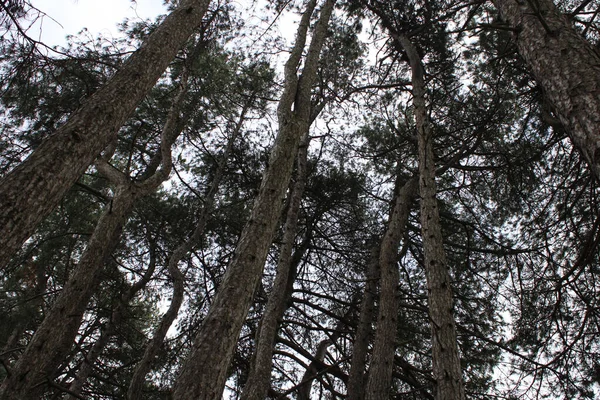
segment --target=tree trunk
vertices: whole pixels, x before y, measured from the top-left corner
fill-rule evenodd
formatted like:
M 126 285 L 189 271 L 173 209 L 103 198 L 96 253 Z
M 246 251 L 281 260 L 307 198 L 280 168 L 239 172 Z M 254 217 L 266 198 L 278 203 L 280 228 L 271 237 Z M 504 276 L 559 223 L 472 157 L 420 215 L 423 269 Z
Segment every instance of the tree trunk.
M 380 286 L 379 309 L 371 363 L 365 394 L 365 399 L 376 400 L 386 399 L 390 397 L 395 350 L 395 345 L 397 330 L 397 316 L 398 312 L 397 289 L 399 280 L 398 261 L 398 250 L 401 240 L 404 235 L 412 201 L 417 193 L 417 180 L 412 178 L 403 185 L 396 196 L 385 234 L 382 240 L 379 257 L 380 273 Z
M 359 319 L 353 344 L 353 350 L 347 388 L 347 400 L 360 400 L 364 399 L 365 372 L 367 360 L 368 349 L 372 334 L 372 325 L 374 318 L 376 293 L 379 274 L 379 265 L 380 243 L 378 239 L 378 244 L 373 246 L 371 257 L 369 261 L 364 291 L 361 303 Z
M 55 207 L 67 191 L 107 145 L 114 140 L 119 129 L 135 109 L 137 105 L 152 87 L 190 35 L 201 22 L 209 4 L 209 0 L 184 0 L 162 23 L 109 81 L 85 102 L 83 106 L 72 115 L 67 122 L 46 140 L 22 163 L 0 180 L 0 268 L 4 268 L 14 254 L 31 235 L 37 226 Z
M 188 252 L 174 253 L 168 263 L 168 270 L 173 282 L 173 292 L 171 302 L 168 309 L 163 316 L 150 341 L 146 346 L 143 356 L 136 367 L 128 388 L 127 395 L 127 400 L 137 400 L 142 398 L 142 391 L 145 378 L 151 367 L 155 357 L 159 350 L 162 346 L 167 333 L 173 322 L 176 318 L 183 300 L 185 288 L 184 275 L 179 269 L 177 265 L 182 257 Z
M 298 387 L 297 394 L 297 400 L 310 400 L 310 395 L 312 388 L 312 383 L 319 373 L 319 366 L 324 362 L 328 347 L 332 345 L 333 341 L 329 338 L 320 342 L 317 348 L 314 358 L 319 363 L 311 362 L 307 367 Z
M 0 400 L 21 400 L 38 398 L 45 388 L 45 383 L 54 379 L 54 374 L 65 355 L 70 351 L 88 303 L 99 282 L 99 276 L 105 259 L 111 254 L 112 245 L 118 241 L 121 231 L 136 200 L 153 192 L 169 175 L 172 167 L 171 146 L 181 130 L 180 117 L 179 113 L 187 88 L 187 75 L 184 71 L 182 86 L 173 104 L 161 135 L 161 149 L 162 161 L 160 169 L 142 183 L 133 183 L 121 172 L 111 166 L 103 159 L 97 163 L 98 170 L 116 185 L 114 197 L 104 211 L 74 272 L 67 282 L 47 315 L 42 322 L 8 378 L 4 380 L 0 389 Z
M 442 235 L 436 194 L 435 167 L 433 151 L 433 136 L 428 116 L 425 98 L 424 72 L 420 57 L 415 47 L 407 37 L 398 34 L 396 38 L 406 50 L 412 71 L 413 101 L 418 138 L 419 156 L 419 187 L 421 199 L 421 225 L 425 268 L 428 290 L 428 298 L 432 335 L 432 350 L 433 376 L 436 383 L 436 400 L 465 400 L 460 360 L 456 338 L 456 328 L 452 309 L 453 305 L 451 279 L 448 270 Z
M 104 212 L 75 271 L 66 284 L 50 310 L 37 330 L 28 346 L 15 365 L 9 377 L 5 379 L 0 389 L 0 400 L 11 400 L 39 399 L 48 381 L 54 379 L 53 375 L 65 356 L 69 353 L 89 300 L 98 284 L 98 276 L 104 261 L 110 252 L 110 243 L 114 243 L 118 238 L 122 227 L 133 204 L 134 195 L 127 189 L 117 192 L 109 209 Z
M 306 181 L 306 170 L 308 139 L 308 130 L 304 135 L 303 142 L 298 151 L 296 181 L 291 192 L 291 197 L 284 227 L 283 240 L 280 251 L 273 288 L 268 300 L 264 314 L 261 320 L 259 333 L 250 373 L 241 396 L 241 400 L 261 400 L 266 398 L 270 385 L 273 350 L 278 328 L 286 309 L 287 302 L 292 293 L 294 276 L 292 269 L 293 260 L 292 256 L 297 230 L 299 212 Z
M 318 345 L 314 357 L 312 357 L 311 362 L 306 369 L 297 388 L 297 400 L 310 400 L 310 394 L 312 390 L 312 384 L 317 377 L 324 372 L 327 371 L 326 364 L 324 363 L 328 348 L 336 342 L 342 334 L 347 322 L 353 312 L 354 305 L 350 305 L 350 306 L 344 315 L 342 315 L 332 333 L 328 335 L 329 337 L 321 341 Z M 344 376 L 344 379 L 340 378 L 346 383 L 348 383 Z M 353 299 L 352 304 L 357 303 Z
M 145 377 L 150 370 L 155 357 L 158 351 L 162 346 L 168 330 L 177 316 L 180 307 L 183 300 L 185 286 L 184 277 L 178 267 L 179 262 L 199 243 L 203 235 L 209 215 L 214 206 L 216 194 L 222 179 L 229 156 L 240 133 L 248 111 L 254 101 L 254 97 L 252 95 L 241 111 L 239 118 L 229 139 L 223 155 L 220 159 L 209 189 L 205 196 L 203 206 L 195 229 L 191 236 L 174 250 L 168 261 L 168 270 L 173 280 L 174 289 L 171 303 L 154 333 L 152 338 L 147 345 L 142 358 L 136 367 L 126 395 L 128 400 L 137 400 L 142 398 L 142 391 Z
M 521 1 L 507 0 L 492 0 L 503 18 L 515 32 L 514 36 L 520 54 L 531 69 L 536 79 L 570 137 L 575 147 L 580 151 L 596 178 L 600 180 L 600 56 L 597 49 L 576 31 L 568 17 L 562 14 L 551 0 Z
M 244 321 L 250 307 L 255 289 L 259 280 L 281 213 L 282 205 L 292 172 L 294 160 L 302 133 L 308 130 L 310 118 L 312 84 L 315 80 L 320 52 L 325 39 L 328 22 L 336 0 L 327 0 L 321 11 L 306 58 L 302 75 L 298 79 L 297 71 L 305 44 L 307 32 L 315 1 L 311 1 L 301 20 L 295 45 L 284 68 L 285 86 L 278 108 L 279 132 L 272 149 L 268 168 L 265 173 L 249 220 L 243 230 L 232 260 L 228 267 L 218 293 L 200 329 L 191 352 L 185 362 L 174 389 L 174 398 L 182 400 L 195 399 L 217 399 L 221 398 L 235 346 Z

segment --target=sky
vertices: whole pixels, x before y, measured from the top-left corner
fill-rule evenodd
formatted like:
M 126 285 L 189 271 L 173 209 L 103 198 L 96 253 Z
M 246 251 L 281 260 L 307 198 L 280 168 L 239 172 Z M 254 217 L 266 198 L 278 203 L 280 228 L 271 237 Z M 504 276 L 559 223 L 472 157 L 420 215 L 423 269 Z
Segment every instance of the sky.
M 142 19 L 151 18 L 167 12 L 162 0 L 31 0 L 32 5 L 48 15 L 29 29 L 30 36 L 50 46 L 66 44 L 66 36 L 76 34 L 84 28 L 88 29 L 93 36 L 100 32 L 109 35 L 118 36 L 117 24 L 121 22 L 126 18 L 133 19 Z

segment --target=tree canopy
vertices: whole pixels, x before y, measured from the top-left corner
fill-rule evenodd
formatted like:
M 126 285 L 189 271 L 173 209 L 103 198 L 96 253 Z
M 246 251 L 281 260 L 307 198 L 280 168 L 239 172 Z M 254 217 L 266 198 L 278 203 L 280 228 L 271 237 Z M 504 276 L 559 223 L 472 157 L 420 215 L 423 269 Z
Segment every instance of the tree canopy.
M 27 1 L 0 1 L 0 230 L 0 400 L 8 399 L 458 399 L 592 399 L 600 396 L 600 29 L 598 0 L 556 1 L 324 0 L 257 2 L 166 1 L 169 13 L 153 20 L 123 21 L 118 38 L 77 34 L 54 51 L 27 35 L 27 23 L 38 11 Z

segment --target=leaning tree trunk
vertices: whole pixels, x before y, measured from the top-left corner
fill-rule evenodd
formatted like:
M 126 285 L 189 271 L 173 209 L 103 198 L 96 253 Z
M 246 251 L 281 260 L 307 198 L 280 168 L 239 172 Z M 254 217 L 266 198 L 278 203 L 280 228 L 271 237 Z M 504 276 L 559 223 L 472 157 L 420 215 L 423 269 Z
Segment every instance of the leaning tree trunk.
M 90 297 L 98 283 L 98 278 L 101 267 L 110 252 L 110 243 L 114 243 L 120 235 L 121 228 L 133 204 L 133 196 L 127 187 L 117 192 L 112 202 L 111 212 L 105 211 L 101 217 L 86 249 L 75 271 L 63 288 L 61 292 L 35 333 L 32 339 L 12 370 L 10 376 L 5 379 L 0 389 L 0 400 L 12 400 L 39 399 L 48 381 L 54 379 L 54 373 L 70 350 L 75 338 Z
M 306 183 L 306 172 L 308 137 L 308 130 L 304 134 L 303 142 L 298 151 L 296 181 L 291 191 L 289 206 L 284 227 L 284 233 L 277 266 L 275 280 L 261 322 L 254 356 L 248 379 L 242 391 L 241 400 L 261 400 L 266 398 L 270 387 L 273 350 L 280 322 L 285 312 L 288 299 L 291 295 L 294 275 L 292 271 L 293 263 L 292 252 L 294 247 L 297 230 L 300 206 Z
M 397 329 L 397 317 L 398 311 L 397 290 L 399 281 L 398 260 L 398 247 L 406 229 L 411 203 L 417 192 L 417 179 L 410 178 L 397 193 L 385 234 L 382 240 L 379 257 L 380 273 L 380 285 L 379 308 L 371 364 L 369 370 L 367 385 L 365 391 L 365 398 L 371 400 L 388 399 L 391 394 L 391 389 Z
M 366 281 L 360 308 L 359 318 L 353 345 L 351 364 L 348 380 L 347 391 L 347 400 L 360 400 L 364 399 L 365 370 L 367 361 L 368 348 L 372 335 L 372 325 L 374 318 L 377 283 L 379 276 L 379 265 L 380 243 L 378 238 L 378 243 L 374 245 L 371 251 L 371 257 L 368 264 L 366 276 Z
M 173 280 L 173 292 L 171 304 L 163 316 L 151 339 L 147 344 L 143 355 L 135 369 L 127 391 L 127 400 L 138 400 L 142 398 L 142 391 L 146 376 L 151 368 L 157 353 L 163 345 L 167 332 L 175 319 L 182 303 L 185 289 L 184 276 L 178 268 L 179 262 L 191 251 L 197 246 L 204 234 L 205 228 L 210 214 L 213 210 L 216 195 L 224 174 L 228 159 L 233 149 L 236 140 L 240 134 L 247 113 L 255 99 L 252 95 L 241 112 L 226 146 L 224 153 L 220 159 L 209 189 L 204 198 L 204 204 L 200 212 L 196 226 L 191 236 L 174 250 L 167 262 L 167 268 Z
M 70 116 L 67 122 L 46 140 L 22 163 L 0 181 L 0 268 L 4 268 L 14 254 L 31 235 L 37 226 L 55 207 L 67 191 L 107 145 L 114 140 L 119 129 L 133 112 L 138 104 L 152 87 L 187 39 L 200 24 L 209 4 L 210 0 L 184 0 L 161 24 L 108 82 L 86 101 L 82 107 Z
M 317 347 L 315 354 L 310 363 L 307 367 L 297 387 L 297 400 L 311 400 L 311 393 L 314 380 L 327 371 L 324 363 L 328 348 L 332 345 L 335 344 L 342 334 L 347 323 L 346 323 L 353 311 L 354 306 L 350 304 L 350 306 L 344 315 L 342 315 L 332 332 L 328 337 L 320 342 Z
M 317 347 L 317 349 L 314 358 L 318 363 L 312 362 L 308 365 L 297 389 L 297 400 L 310 400 L 313 382 L 319 373 L 319 369 L 318 365 L 322 365 L 326 357 L 328 348 L 334 343 L 330 338 L 328 338 L 321 341 Z
M 416 48 L 408 38 L 399 34 L 396 38 L 404 48 L 408 57 L 412 71 L 413 101 L 418 138 L 419 158 L 419 186 L 421 201 L 421 226 L 425 268 L 428 290 L 428 301 L 432 335 L 432 351 L 433 377 L 436 383 L 436 400 L 465 400 L 465 395 L 456 335 L 456 326 L 452 310 L 453 304 L 451 282 L 444 248 L 436 194 L 435 167 L 433 151 L 433 135 L 427 112 L 425 97 L 424 69 Z
M 48 382 L 54 380 L 54 375 L 65 355 L 68 354 L 75 339 L 87 305 L 97 286 L 104 261 L 110 255 L 113 243 L 118 241 L 121 231 L 136 200 L 153 192 L 169 175 L 172 168 L 171 145 L 181 131 L 180 116 L 180 108 L 187 89 L 187 76 L 184 71 L 185 80 L 171 109 L 161 135 L 161 168 L 142 183 L 133 183 L 121 172 L 110 166 L 106 160 L 102 159 L 97 162 L 97 169 L 116 186 L 114 197 L 104 211 L 76 268 L 35 333 L 31 341 L 0 388 L 0 400 L 15 400 L 38 399 L 43 392 Z
M 502 17 L 514 31 L 514 35 L 520 54 L 531 69 L 536 79 L 570 137 L 574 145 L 582 154 L 596 178 L 600 179 L 600 57 L 597 47 L 591 44 L 576 31 L 568 17 L 562 14 L 551 0 L 520 1 L 510 0 L 492 0 L 500 12 Z
M 295 45 L 284 68 L 285 86 L 278 108 L 279 132 L 272 149 L 268 168 L 265 173 L 249 220 L 243 230 L 232 260 L 228 267 L 218 293 L 197 335 L 191 353 L 185 361 L 174 389 L 173 397 L 180 400 L 203 399 L 220 399 L 227 379 L 227 373 L 242 326 L 251 304 L 255 288 L 260 280 L 266 257 L 278 224 L 283 202 L 292 172 L 294 160 L 302 134 L 309 128 L 312 84 L 315 80 L 320 54 L 335 0 L 326 0 L 312 38 L 301 76 L 297 78 L 297 71 L 305 44 L 308 27 L 316 1 L 312 0 L 301 20 Z

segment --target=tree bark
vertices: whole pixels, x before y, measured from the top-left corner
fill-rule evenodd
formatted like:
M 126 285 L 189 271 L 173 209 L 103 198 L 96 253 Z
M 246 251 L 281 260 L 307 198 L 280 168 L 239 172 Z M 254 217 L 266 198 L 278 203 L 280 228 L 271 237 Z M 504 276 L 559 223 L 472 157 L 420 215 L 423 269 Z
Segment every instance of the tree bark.
M 379 257 L 380 273 L 380 285 L 379 308 L 371 364 L 369 371 L 367 385 L 365 391 L 365 398 L 371 400 L 388 399 L 391 394 L 391 388 L 397 330 L 397 318 L 398 310 L 397 291 L 399 279 L 398 262 L 398 250 L 401 240 L 404 235 L 412 201 L 417 193 L 417 182 L 416 178 L 411 178 L 398 190 L 385 234 L 382 240 Z
M 116 185 L 114 197 L 104 211 L 74 272 L 67 282 L 50 310 L 36 331 L 31 341 L 17 362 L 9 377 L 5 379 L 0 388 L 0 400 L 16 400 L 37 399 L 43 392 L 47 383 L 54 379 L 54 374 L 65 355 L 69 352 L 76 335 L 88 303 L 98 283 L 101 270 L 105 260 L 111 254 L 112 244 L 118 241 L 121 231 L 136 200 L 153 192 L 169 175 L 172 167 L 171 146 L 181 130 L 179 111 L 187 88 L 187 76 L 184 72 L 184 82 L 173 104 L 161 135 L 161 146 L 162 162 L 160 168 L 146 180 L 140 183 L 133 183 L 121 172 L 111 166 L 103 158 L 97 162 L 97 169 Z
M 570 137 L 575 147 L 580 151 L 596 178 L 600 180 L 600 55 L 597 49 L 576 31 L 568 17 L 562 14 L 551 0 L 522 1 L 508 0 L 493 0 L 502 17 L 514 31 L 514 36 L 520 54 L 531 69 L 537 81 Z
M 308 131 L 306 131 L 301 145 L 298 151 L 296 181 L 293 187 L 285 224 L 282 244 L 276 270 L 276 275 L 272 290 L 268 300 L 264 314 L 261 320 L 258 338 L 251 368 L 248 379 L 242 391 L 241 400 L 261 400 L 266 398 L 270 387 L 273 350 L 278 328 L 286 309 L 287 302 L 292 293 L 294 275 L 292 271 L 292 253 L 296 238 L 300 206 L 306 183 L 306 171 L 308 140 Z
M 220 159 L 209 189 L 204 199 L 204 203 L 195 230 L 189 238 L 175 249 L 169 258 L 167 268 L 173 280 L 173 294 L 171 303 L 146 347 L 142 358 L 136 367 L 126 395 L 128 400 L 138 400 L 142 398 L 142 391 L 146 376 L 150 370 L 155 357 L 162 345 L 169 329 L 177 315 L 183 300 L 185 286 L 184 277 L 178 267 L 179 262 L 199 243 L 203 235 L 209 215 L 214 206 L 216 194 L 223 177 L 228 158 L 240 133 L 248 111 L 254 101 L 254 97 L 252 95 L 241 111 L 239 118 L 229 139 L 224 153 Z
M 243 230 L 232 260 L 228 267 L 218 293 L 200 329 L 190 354 L 185 362 L 174 389 L 174 398 L 183 400 L 194 399 L 217 399 L 221 398 L 235 346 L 245 318 L 250 307 L 255 289 L 260 278 L 281 213 L 283 199 L 290 180 L 294 160 L 302 134 L 309 129 L 312 85 L 315 80 L 319 57 L 335 0 L 327 0 L 323 7 L 310 44 L 301 76 L 297 78 L 297 69 L 300 63 L 310 20 L 316 1 L 311 1 L 301 20 L 295 45 L 284 68 L 285 86 L 278 108 L 279 132 L 272 149 L 268 168 L 265 173 L 249 220 Z
M 324 363 L 328 348 L 336 342 L 342 334 L 347 321 L 352 313 L 355 306 L 351 305 L 343 316 L 341 317 L 332 333 L 318 344 L 315 355 L 311 358 L 311 362 L 307 367 L 297 387 L 297 400 L 310 400 L 310 396 L 312 389 L 312 385 L 314 381 L 322 372 L 326 370 L 326 364 Z M 345 375 L 342 379 L 346 384 L 347 382 Z
M 13 400 L 38 399 L 45 388 L 47 381 L 54 378 L 53 374 L 70 350 L 89 300 L 98 282 L 98 276 L 104 261 L 109 254 L 110 243 L 114 243 L 120 235 L 121 228 L 133 204 L 133 194 L 126 188 L 118 191 L 113 200 L 109 210 L 104 212 L 75 271 L 66 284 L 47 315 L 35 333 L 31 341 L 0 388 L 0 399 Z
M 453 303 L 451 283 L 443 241 L 436 195 L 435 168 L 433 149 L 433 135 L 428 117 L 425 95 L 424 71 L 420 56 L 409 38 L 398 34 L 396 38 L 404 48 L 408 57 L 412 72 L 413 100 L 415 119 L 418 135 L 419 161 L 419 187 L 421 199 L 421 226 L 425 268 L 428 290 L 428 297 L 432 336 L 432 352 L 433 376 L 436 383 L 436 400 L 465 400 L 465 394 L 462 377 L 460 359 L 456 337 L 456 328 L 453 313 Z
M 379 265 L 380 243 L 378 238 L 378 243 L 372 247 L 371 259 L 369 260 L 365 286 L 360 309 L 359 319 L 353 343 L 353 350 L 347 388 L 347 400 L 364 400 L 365 373 L 369 343 L 372 336 L 372 324 L 374 319 L 375 303 L 379 273 Z
M 319 364 L 311 362 L 306 369 L 298 386 L 297 393 L 297 400 L 310 400 L 310 395 L 312 388 L 312 384 L 314 380 L 318 375 L 319 371 L 319 366 L 324 362 L 328 347 L 332 345 L 333 342 L 329 337 L 318 344 L 314 358 Z
M 85 102 L 83 106 L 72 115 L 67 122 L 46 140 L 22 163 L 0 180 L 0 268 L 4 268 L 14 254 L 31 235 L 37 226 L 55 207 L 67 191 L 107 145 L 116 138 L 117 132 L 160 76 L 194 30 L 200 24 L 209 4 L 210 0 L 185 0 L 162 23 L 109 81 Z

